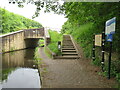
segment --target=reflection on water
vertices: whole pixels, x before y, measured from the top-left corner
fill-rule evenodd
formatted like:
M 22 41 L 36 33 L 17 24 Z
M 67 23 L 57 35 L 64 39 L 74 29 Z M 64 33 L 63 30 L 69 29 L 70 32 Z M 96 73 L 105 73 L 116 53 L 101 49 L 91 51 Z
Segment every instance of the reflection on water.
M 17 87 L 21 88 L 19 87 L 26 88 L 40 88 L 39 83 L 40 85 L 39 79 L 39 75 L 36 74 L 38 73 L 37 69 L 33 70 L 35 69 L 25 68 L 21 68 L 17 69 L 9 75 L 8 80 L 7 78 L 7 83 L 4 83 L 3 81 L 2 87 L 5 88 L 19 88 Z
M 34 51 L 34 49 L 25 49 L 27 50 L 22 50 L 8 53 L 6 53 L 2 55 L 2 68 L 5 69 L 9 68 L 24 67 L 31 67 L 32 69 L 33 65 L 32 67 L 33 63 Z
M 25 49 L 27 50 L 22 50 L 9 53 L 6 53 L 2 55 L 2 87 L 5 88 L 40 88 L 40 79 L 38 71 L 38 69 L 33 68 L 34 64 L 34 49 Z

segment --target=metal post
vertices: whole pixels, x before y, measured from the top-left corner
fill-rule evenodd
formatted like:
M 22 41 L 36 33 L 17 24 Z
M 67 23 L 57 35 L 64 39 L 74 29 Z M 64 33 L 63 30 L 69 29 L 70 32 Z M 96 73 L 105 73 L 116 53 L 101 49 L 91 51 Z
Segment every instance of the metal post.
M 92 52 L 93 50 L 93 55 L 92 58 L 94 62 L 95 60 L 95 33 L 93 36 L 93 47 Z
M 102 71 L 104 71 L 104 59 L 105 47 L 105 32 L 103 30 L 102 35 L 102 62 L 101 60 L 102 67 Z
M 108 79 L 110 79 L 110 75 L 111 65 L 111 58 L 112 46 L 112 42 L 110 42 L 110 47 L 109 54 L 108 67 Z

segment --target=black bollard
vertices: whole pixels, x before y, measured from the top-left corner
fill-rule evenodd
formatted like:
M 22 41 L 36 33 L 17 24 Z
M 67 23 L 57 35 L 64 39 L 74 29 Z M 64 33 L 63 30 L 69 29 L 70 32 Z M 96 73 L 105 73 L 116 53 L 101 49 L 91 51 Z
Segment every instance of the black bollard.
M 104 60 L 105 48 L 105 32 L 103 30 L 102 35 L 102 58 L 101 62 L 102 66 L 102 70 L 104 73 Z
M 92 58 L 94 62 L 95 60 L 95 33 L 93 36 L 93 47 L 92 51 L 93 53 Z

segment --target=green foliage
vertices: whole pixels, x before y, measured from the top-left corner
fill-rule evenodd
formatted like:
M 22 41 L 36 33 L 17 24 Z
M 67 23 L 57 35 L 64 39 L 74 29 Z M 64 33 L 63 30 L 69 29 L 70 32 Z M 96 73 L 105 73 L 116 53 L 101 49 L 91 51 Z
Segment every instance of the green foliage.
M 56 31 L 49 30 L 49 33 L 51 38 L 51 42 L 48 46 L 52 52 L 57 53 L 55 54 L 59 54 L 60 53 L 58 49 L 58 41 L 62 41 L 62 34 L 60 34 Z
M 98 24 L 98 29 L 99 27 L 100 22 L 103 26 L 104 25 L 104 22 L 109 19 L 113 17 L 118 17 L 119 19 L 119 14 L 117 13 L 119 10 L 119 3 L 117 2 L 111 2 L 113 3 L 107 2 L 98 2 L 100 3 L 96 2 L 67 2 L 64 4 L 66 17 L 70 20 L 71 23 L 76 23 L 76 25 L 85 24 L 87 22 L 93 22 L 97 24 Z M 101 28 L 101 24 L 100 27 Z M 103 29 L 105 27 L 102 28 Z
M 44 47 L 44 39 L 40 39 L 39 41 L 39 45 L 40 47 Z
M 51 0 L 19 0 L 21 1 L 17 0 L 10 0 L 9 4 L 10 3 L 11 4 L 15 4 L 15 2 L 18 6 L 19 7 L 21 8 L 24 7 L 24 3 L 28 3 L 32 4 L 36 6 L 36 10 L 34 16 L 33 14 L 32 18 L 38 17 L 40 13 L 40 12 L 43 8 L 44 12 L 48 12 L 53 11 L 55 13 L 60 14 L 64 13 L 64 8 L 61 3 L 61 0 L 55 0 L 57 1 Z
M 34 59 L 36 64 L 42 64 L 41 60 L 43 59 L 40 58 L 39 51 L 39 47 L 37 47 L 35 48 Z
M 116 78 L 119 82 L 119 78 L 120 79 L 118 75 L 119 75 L 120 71 L 119 73 L 120 69 L 120 66 L 119 68 L 120 62 L 120 61 L 116 60 L 114 61 L 113 59 L 111 62 L 111 75 L 112 77 L 116 77 Z M 106 72 L 103 72 L 105 76 L 107 75 L 108 71 L 108 61 L 105 62 L 104 71 Z
M 64 6 L 65 10 L 66 17 L 68 18 L 68 21 L 64 23 L 64 24 L 61 31 L 62 34 L 67 33 L 67 34 L 71 34 L 74 38 L 80 45 L 83 49 L 84 51 L 84 55 L 88 58 L 92 58 L 92 47 L 93 41 L 92 43 L 93 34 L 97 34 L 102 33 L 103 30 L 105 30 L 105 22 L 110 19 L 114 17 L 116 17 L 116 33 L 113 38 L 114 38 L 113 43 L 113 52 L 120 54 L 120 45 L 118 41 L 120 41 L 120 19 L 119 15 L 120 5 L 119 7 L 120 2 L 65 2 L 63 6 Z M 120 57 L 118 54 L 118 56 L 115 57 L 119 59 L 117 60 L 112 60 L 111 71 L 111 76 L 116 77 L 117 77 L 118 81 L 120 80 L 119 77 L 120 69 L 120 65 L 119 60 L 120 62 Z M 97 48 L 98 50 L 96 52 L 96 59 L 93 63 L 96 65 L 101 66 L 101 62 L 100 64 L 101 59 L 101 57 L 100 59 L 101 54 L 97 52 L 101 52 L 101 50 Z M 108 67 L 106 63 L 105 66 L 105 70 L 104 74 L 106 77 L 107 73 Z M 105 45 L 106 49 L 106 51 L 108 51 L 109 45 L 108 41 Z M 114 59 L 113 57 L 112 59 Z
M 102 32 L 105 28 L 105 22 L 110 19 L 114 17 L 118 18 L 116 19 L 116 34 L 114 35 L 113 50 L 116 52 L 120 53 L 120 48 L 119 48 L 120 46 L 118 42 L 119 40 L 120 42 L 120 27 L 119 23 L 120 25 L 120 20 L 119 13 L 118 13 L 120 9 L 120 5 L 119 7 L 120 2 L 98 2 L 100 3 L 96 2 L 67 2 L 63 5 L 65 8 L 65 12 L 66 16 L 68 19 L 68 20 L 63 26 L 63 27 L 62 33 L 67 32 L 69 31 L 66 31 L 68 27 L 65 27 L 64 25 L 69 25 L 69 28 L 74 26 L 75 27 L 79 27 L 84 24 L 91 22 L 93 23 L 93 26 L 92 31 L 97 34 Z M 69 33 L 72 33 L 73 29 L 71 29 L 70 28 Z M 109 48 L 107 44 L 106 46 L 108 48 Z M 92 37 L 91 33 L 90 34 Z
M 116 78 L 120 84 L 120 73 L 117 73 L 116 76 Z
M 99 57 L 97 57 L 96 56 L 95 61 L 92 62 L 94 65 L 99 66 L 101 65 L 101 61 Z
M 45 45 L 44 50 L 45 54 L 50 58 L 52 58 L 52 53 L 51 55 L 50 49 L 48 49 Z
M 76 27 L 71 24 L 67 21 L 66 23 L 68 24 L 64 24 L 61 32 L 63 33 L 65 31 L 67 32 L 64 34 L 71 34 L 78 43 L 80 43 L 80 47 L 81 45 L 84 51 L 85 55 L 85 56 L 89 58 L 92 57 L 92 51 L 91 53 L 92 49 L 92 45 L 91 41 L 92 43 L 92 38 L 91 34 L 93 34 L 93 29 L 92 31 L 93 26 L 92 28 L 93 23 L 90 23 L 79 26 L 81 27 L 77 26 Z M 91 38 L 88 38 L 89 37 Z
M 0 8 L 0 13 L 2 17 L 1 19 L 0 17 L 0 19 L 2 22 L 2 32 L 0 33 L 7 33 L 16 31 L 22 29 L 27 29 L 36 28 L 40 28 L 43 26 L 41 24 L 37 22 L 30 19 L 24 17 L 10 12 L 4 9 Z
M 7 69 L 3 69 L 2 72 L 2 81 L 5 80 L 7 80 L 8 76 L 11 72 L 15 70 L 15 68 L 11 68 Z
M 56 53 L 60 52 L 58 51 L 57 42 L 55 43 L 56 42 L 52 43 L 52 41 L 48 46 L 52 52 Z

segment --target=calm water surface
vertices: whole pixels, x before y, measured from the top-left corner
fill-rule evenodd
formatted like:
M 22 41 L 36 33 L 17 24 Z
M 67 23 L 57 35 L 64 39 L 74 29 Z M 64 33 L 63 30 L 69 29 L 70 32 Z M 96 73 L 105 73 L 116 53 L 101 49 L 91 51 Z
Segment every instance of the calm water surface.
M 3 88 L 39 88 L 41 87 L 40 83 L 40 79 L 37 67 L 35 66 L 34 59 L 34 49 L 25 49 L 27 50 L 22 50 L 9 53 L 6 53 L 2 55 L 2 81 L 0 81 L 1 84 Z

